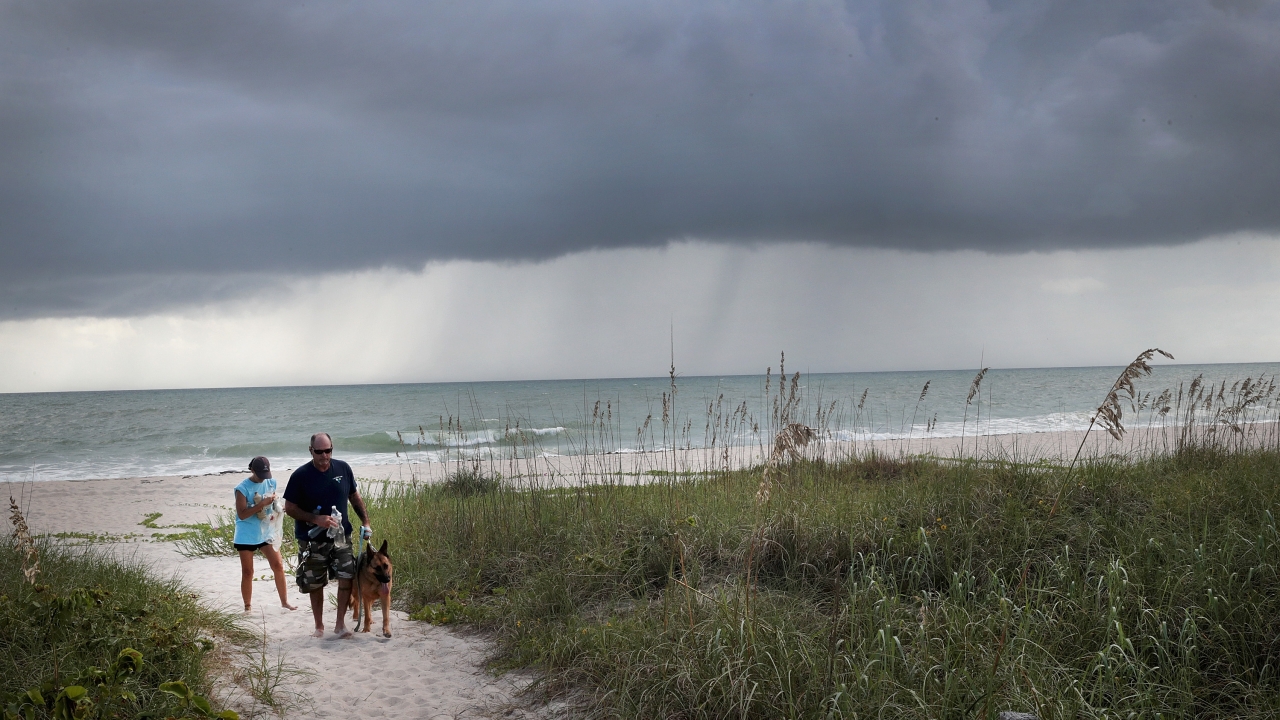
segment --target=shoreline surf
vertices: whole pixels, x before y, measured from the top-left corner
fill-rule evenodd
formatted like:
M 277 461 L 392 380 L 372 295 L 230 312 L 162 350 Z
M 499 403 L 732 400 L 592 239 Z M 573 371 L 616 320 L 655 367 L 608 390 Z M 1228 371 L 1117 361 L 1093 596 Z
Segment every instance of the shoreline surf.
M 177 391 L 133 391 L 0 396 L 0 479 L 13 481 L 191 475 L 240 470 L 254 455 L 267 455 L 280 468 L 307 461 L 306 436 L 317 428 L 330 432 L 340 453 L 353 465 L 393 465 L 410 461 L 499 460 L 509 456 L 642 453 L 690 447 L 755 446 L 768 442 L 772 406 L 780 385 L 777 376 L 676 377 L 673 403 L 671 378 L 418 385 L 389 385 Z M 975 397 L 966 399 L 974 376 L 969 371 L 817 374 L 789 378 L 799 393 L 793 420 L 830 432 L 834 440 L 858 442 L 1033 434 L 1084 430 L 1119 368 L 990 370 Z M 1167 421 L 1154 415 L 1150 403 L 1161 389 L 1187 387 L 1201 376 L 1221 390 L 1246 377 L 1266 377 L 1280 371 L 1280 363 L 1230 365 L 1163 365 L 1138 382 L 1140 410 L 1125 409 L 1127 427 Z M 1266 406 L 1246 408 L 1242 421 L 1272 420 L 1276 411 L 1274 397 Z

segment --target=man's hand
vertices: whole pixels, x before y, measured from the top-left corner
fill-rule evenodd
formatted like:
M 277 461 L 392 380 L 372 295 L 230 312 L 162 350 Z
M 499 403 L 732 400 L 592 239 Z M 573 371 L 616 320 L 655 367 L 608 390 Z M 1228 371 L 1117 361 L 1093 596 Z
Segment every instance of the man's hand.
M 285 500 L 285 513 L 292 517 L 297 521 L 312 524 L 319 527 L 326 528 L 337 526 L 337 524 L 331 516 L 326 514 L 318 514 L 314 515 L 304 510 L 290 500 Z
M 366 523 L 362 526 L 361 533 L 361 539 L 367 540 L 372 537 L 373 531 L 370 525 Z

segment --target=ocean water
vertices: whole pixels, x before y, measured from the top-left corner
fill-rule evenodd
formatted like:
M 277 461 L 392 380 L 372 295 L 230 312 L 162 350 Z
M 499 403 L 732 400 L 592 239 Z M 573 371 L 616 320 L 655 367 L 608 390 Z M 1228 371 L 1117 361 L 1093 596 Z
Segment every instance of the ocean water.
M 278 470 L 306 462 L 308 435 L 321 430 L 333 435 L 337 456 L 353 464 L 379 464 L 511 453 L 561 455 L 589 452 L 632 452 L 669 447 L 759 443 L 767 430 L 779 387 L 777 375 L 766 376 L 676 377 L 675 403 L 663 406 L 671 391 L 670 378 L 650 378 L 304 387 L 0 394 L 0 479 L 13 481 L 193 474 L 245 469 L 250 458 L 266 454 Z M 801 375 L 797 382 L 798 420 L 821 426 L 838 439 L 878 439 L 1083 429 L 1117 377 L 1121 367 L 992 369 L 981 382 L 981 395 L 965 403 L 976 370 L 821 374 Z M 1274 377 L 1280 363 L 1256 364 L 1158 365 L 1152 376 L 1139 380 L 1139 392 L 1154 395 L 1202 375 L 1205 382 L 1231 384 L 1244 378 Z M 1126 417 L 1126 423 L 1145 422 L 1148 415 Z M 1270 406 L 1253 409 L 1259 415 L 1275 411 Z

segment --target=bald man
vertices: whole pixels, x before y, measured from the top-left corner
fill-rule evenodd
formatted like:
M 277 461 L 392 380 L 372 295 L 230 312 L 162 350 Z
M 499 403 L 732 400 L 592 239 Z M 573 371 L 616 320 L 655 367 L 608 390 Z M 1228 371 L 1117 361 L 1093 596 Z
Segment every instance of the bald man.
M 344 621 L 355 571 L 355 562 L 349 537 L 353 527 L 348 519 L 348 500 L 361 520 L 366 537 L 372 533 L 365 506 L 357 488 L 354 474 L 347 463 L 332 458 L 333 444 L 328 433 L 320 432 L 312 436 L 308 447 L 313 460 L 293 471 L 284 493 L 285 512 L 295 519 L 296 535 L 300 548 L 296 579 L 301 591 L 309 595 L 315 624 L 314 637 L 323 638 L 325 631 L 323 620 L 324 589 L 330 579 L 337 579 L 337 617 L 333 632 L 340 638 L 350 638 L 354 634 L 345 627 Z M 332 507 L 337 507 L 342 517 L 340 538 L 330 538 L 327 530 L 340 524 L 331 515 Z

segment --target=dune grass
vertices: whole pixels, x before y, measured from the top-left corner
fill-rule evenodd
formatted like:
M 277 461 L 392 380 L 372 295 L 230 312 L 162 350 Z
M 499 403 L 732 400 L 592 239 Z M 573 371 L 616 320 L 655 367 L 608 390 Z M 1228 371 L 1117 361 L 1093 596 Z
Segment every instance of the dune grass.
M 642 718 L 990 717 L 1010 708 L 1047 718 L 1158 717 L 1273 717 L 1280 712 L 1280 530 L 1280 452 L 1204 448 L 1154 460 L 1088 460 L 1075 468 L 1063 493 L 1066 469 L 1040 464 L 960 462 L 867 456 L 835 463 L 799 461 L 776 466 L 766 500 L 760 497 L 762 469 L 660 479 L 649 485 L 596 485 L 460 494 L 435 486 L 389 486 L 374 503 L 380 535 L 390 540 L 400 602 L 424 620 L 465 623 L 491 632 L 499 645 L 498 667 L 535 666 L 546 670 L 546 690 L 587 689 L 595 716 Z
M 189 530 L 164 539 L 176 542 L 177 551 L 188 558 L 226 556 L 235 557 L 237 553 L 233 543 L 236 521 L 235 511 L 228 509 L 209 522 L 179 526 Z M 283 536 L 284 540 L 279 549 L 290 571 L 297 553 L 297 543 L 294 533 L 294 519 L 285 515 L 283 526 Z
M 33 556 L 25 555 L 23 541 L 16 543 L 0 542 L 0 712 L 19 717 L 158 717 L 206 717 L 214 714 L 204 697 L 211 689 L 210 663 L 217 642 L 245 643 L 251 640 L 230 616 L 204 608 L 178 582 L 155 580 L 140 564 L 121 561 L 100 552 L 62 549 L 48 542 L 25 546 L 38 554 L 38 572 L 31 572 Z

